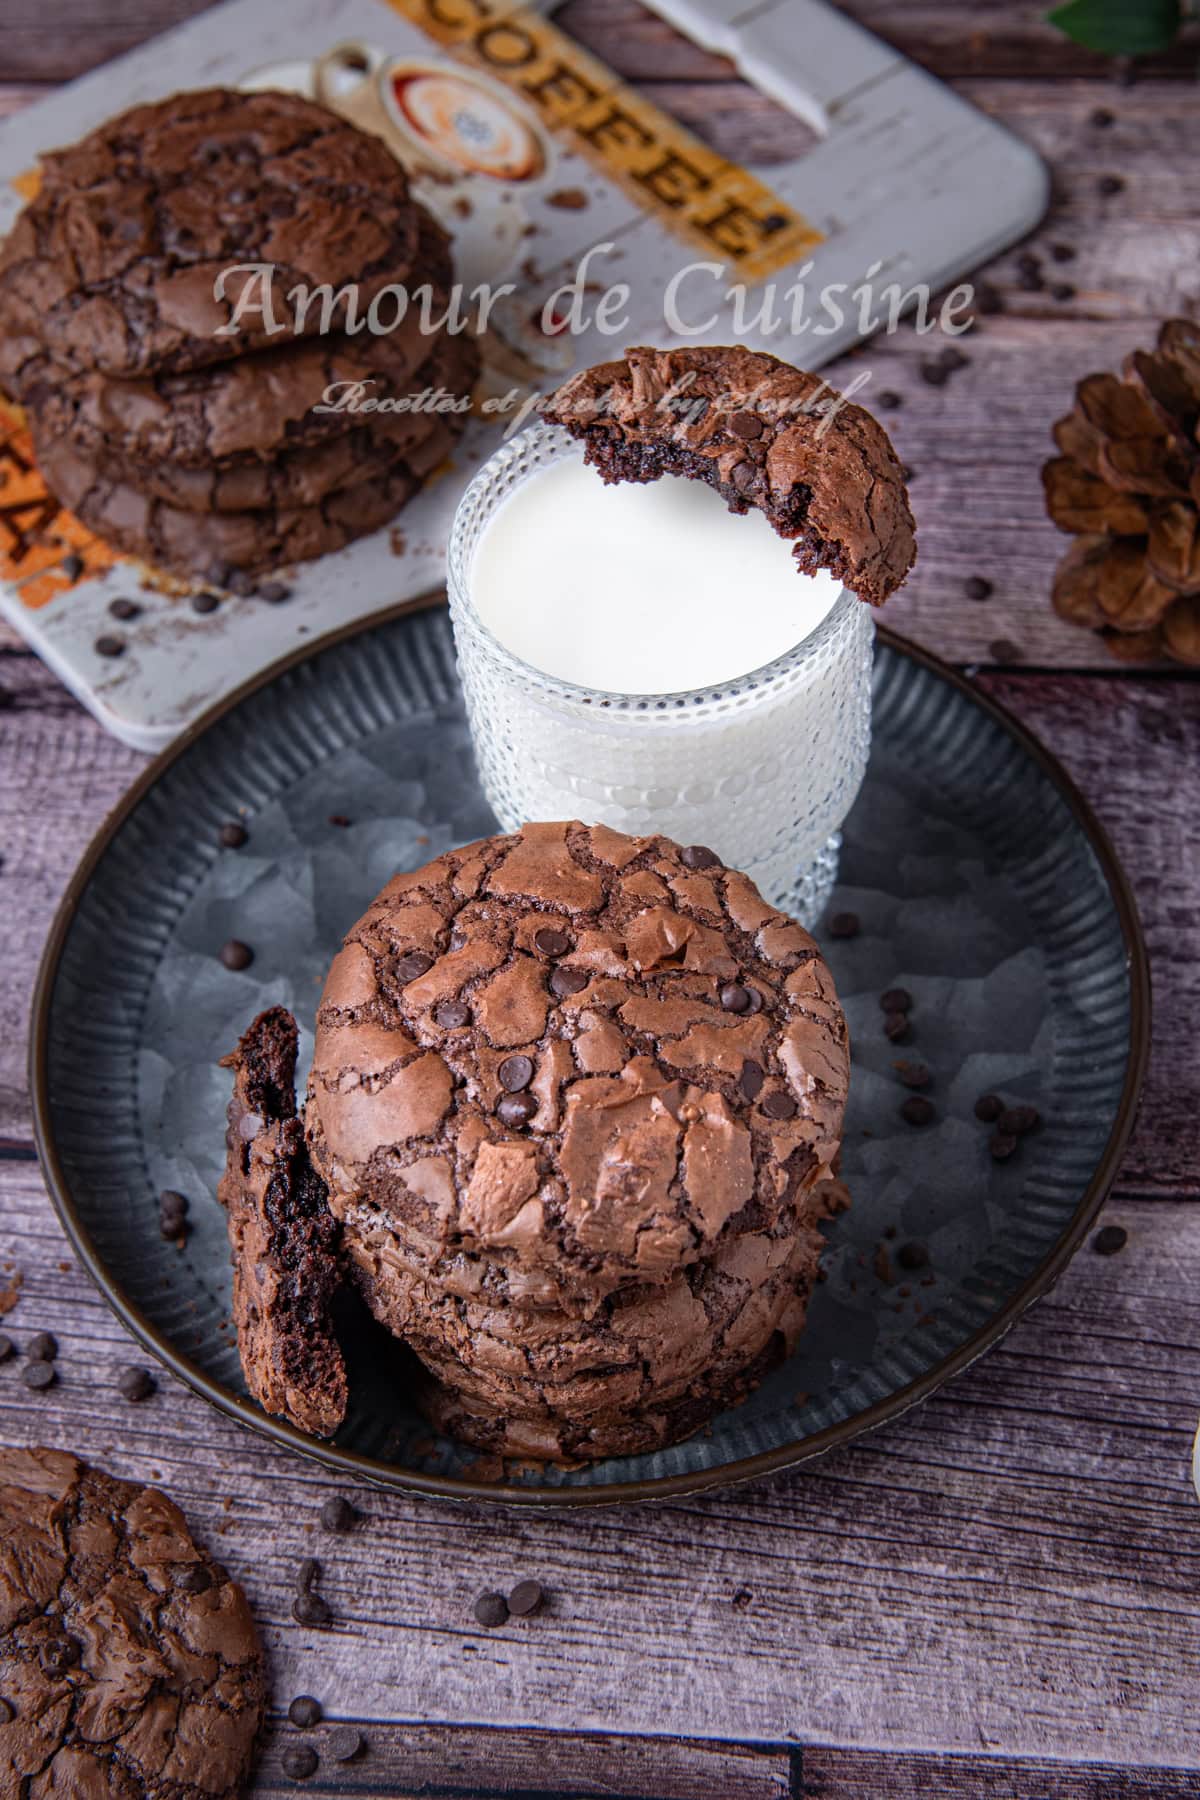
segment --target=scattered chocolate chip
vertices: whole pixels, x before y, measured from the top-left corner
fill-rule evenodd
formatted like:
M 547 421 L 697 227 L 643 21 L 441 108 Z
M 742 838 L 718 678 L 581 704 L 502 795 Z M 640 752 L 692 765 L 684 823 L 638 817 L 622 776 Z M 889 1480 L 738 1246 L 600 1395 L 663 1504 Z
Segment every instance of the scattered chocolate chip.
M 911 1032 L 911 1022 L 906 1012 L 894 1010 L 885 1013 L 883 1023 L 884 1034 L 891 1041 L 896 1043 L 907 1041 Z
M 219 844 L 224 848 L 237 849 L 242 847 L 248 842 L 248 833 L 246 829 L 239 821 L 228 821 L 220 827 L 218 835 Z
M 15 1356 L 17 1347 L 11 1337 L 4 1333 L 0 1333 L 0 1363 L 6 1362 Z
M 1016 268 L 1022 273 L 1039 273 L 1041 265 L 1038 257 L 1031 252 L 1027 251 L 1018 255 L 1016 259 Z
M 1115 115 L 1107 108 L 1095 108 L 1089 116 L 1089 123 L 1094 127 L 1100 129 L 1107 129 L 1115 123 Z
M 1004 639 L 999 639 L 992 642 L 988 648 L 989 657 L 991 661 L 1002 664 L 1008 664 L 1020 662 L 1023 658 L 1023 653 L 1019 646 L 1010 640 Z
M 933 1103 L 922 1095 L 913 1095 L 902 1103 L 900 1110 L 902 1118 L 909 1124 L 916 1127 L 922 1127 L 932 1123 L 936 1115 Z
M 441 1003 L 434 1011 L 434 1022 L 444 1029 L 458 1029 L 467 1025 L 470 1019 L 470 1007 L 462 1000 L 449 1000 Z
M 894 1012 L 907 1013 L 911 1011 L 913 1004 L 913 998 L 907 990 L 897 987 L 885 991 L 880 997 L 880 1005 L 885 1012 Z
M 124 639 L 114 634 L 102 634 L 95 640 L 94 649 L 99 656 L 107 658 L 118 658 L 124 654 L 126 647 Z
M 829 925 L 830 936 L 835 939 L 851 939 L 859 935 L 861 927 L 859 916 L 852 912 L 841 912 L 832 916 Z
M 1097 183 L 1097 190 L 1101 196 L 1112 196 L 1122 191 L 1125 184 L 1123 178 L 1114 174 L 1107 174 L 1100 177 Z
M 1128 1240 L 1127 1230 L 1117 1225 L 1109 1225 L 1100 1229 L 1093 1239 L 1092 1248 L 1098 1255 L 1109 1256 L 1119 1253 L 1125 1246 Z
M 125 1399 L 132 1403 L 141 1403 L 156 1393 L 156 1381 L 148 1369 L 136 1366 L 129 1366 L 120 1371 L 117 1382 L 118 1390 Z
M 319 1560 L 308 1556 L 301 1561 L 296 1577 L 296 1592 L 305 1593 L 309 1592 L 320 1576 L 321 1568 Z
M 1022 1137 L 1033 1131 L 1040 1122 L 1040 1114 L 1037 1108 L 1031 1105 L 1020 1105 L 1004 1109 L 999 1119 L 998 1128 L 1002 1133 L 1016 1137 Z
M 975 304 L 980 314 L 993 315 L 1003 311 L 1003 297 L 995 286 L 986 282 L 979 282 L 975 288 Z
M 395 980 L 401 985 L 406 985 L 422 976 L 432 967 L 433 958 L 424 951 L 410 951 L 398 959 L 394 971 Z
M 312 1696 L 302 1695 L 293 1699 L 288 1708 L 288 1717 L 291 1723 L 297 1727 L 306 1730 L 314 1727 L 323 1719 L 323 1710 L 319 1702 Z
M 339 813 L 329 815 L 328 820 L 329 825 L 338 828 L 344 829 L 348 828 L 352 825 L 352 821 L 349 816 Z
M 484 1591 L 477 1598 L 474 1604 L 473 1612 L 478 1623 L 489 1629 L 499 1627 L 506 1623 L 509 1615 L 509 1608 L 504 1596 L 496 1591 Z
M 319 1594 L 305 1592 L 297 1595 L 293 1603 L 292 1610 L 293 1617 L 302 1625 L 320 1628 L 329 1625 L 332 1619 L 331 1609 L 326 1602 Z
M 339 1763 L 350 1762 L 364 1750 L 366 1741 L 361 1731 L 350 1725 L 337 1726 L 330 1734 L 325 1747 L 332 1760 Z
M 900 1246 L 896 1252 L 896 1261 L 901 1268 L 907 1271 L 915 1271 L 926 1267 L 930 1262 L 929 1252 L 926 1246 L 917 1242 L 910 1242 Z
M 775 1090 L 762 1102 L 762 1111 L 770 1118 L 781 1121 L 787 1120 L 793 1117 L 796 1111 L 796 1103 L 792 1095 L 783 1090 Z
M 532 1616 L 541 1607 L 544 1597 L 544 1591 L 540 1583 L 532 1579 L 525 1579 L 515 1585 L 508 1596 L 507 1607 L 510 1614 L 519 1617 Z
M 901 463 L 901 470 L 902 479 L 907 483 L 911 483 L 915 479 L 916 473 L 915 468 L 905 463 Z
M 0 1696 L 0 1726 L 10 1723 L 16 1715 L 13 1706 L 4 1698 Z
M 744 1097 L 749 1101 L 755 1100 L 763 1087 L 765 1077 L 763 1068 L 753 1060 L 747 1059 L 743 1063 L 739 1081 L 739 1087 Z
M 551 992 L 558 998 L 565 998 L 580 992 L 588 985 L 589 975 L 583 970 L 559 966 L 552 972 L 549 983 Z
M 1053 284 L 1050 289 L 1051 297 L 1057 302 L 1068 302 L 1076 296 L 1076 288 L 1070 283 L 1062 282 Z
M 256 595 L 258 591 L 258 585 L 256 579 L 246 571 L 235 570 L 230 575 L 226 584 L 233 593 L 240 597 L 247 598 Z
M 997 1131 L 990 1137 L 988 1147 L 993 1160 L 1004 1161 L 1011 1157 L 1017 1148 L 1018 1140 L 1013 1136 Z
M 279 604 L 285 602 L 291 597 L 292 589 L 284 583 L 277 581 L 269 581 L 260 585 L 257 590 L 258 597 L 270 604 Z
M 1004 1109 L 1003 1101 L 996 1095 L 991 1093 L 980 1096 L 977 1100 L 974 1107 L 975 1118 L 984 1123 L 994 1123 L 999 1119 Z
M 79 1661 L 80 1648 L 73 1638 L 63 1635 L 49 1638 L 43 1643 L 40 1652 L 40 1662 L 45 1672 L 52 1675 L 62 1675 Z
M 702 845 L 691 845 L 683 848 L 681 852 L 681 860 L 688 869 L 698 871 L 722 866 L 720 860 L 712 850 Z
M 327 1530 L 334 1533 L 345 1533 L 350 1531 L 358 1521 L 359 1515 L 354 1506 L 342 1496 L 335 1495 L 326 1500 L 321 1509 L 320 1517 L 322 1526 Z
M 882 410 L 895 410 L 901 407 L 903 403 L 903 396 L 895 390 L 886 389 L 880 391 L 875 398 L 875 406 Z
M 162 1237 L 168 1240 L 176 1239 L 187 1230 L 188 1201 L 184 1195 L 174 1190 L 163 1190 L 159 1196 L 159 1226 Z
M 496 1107 L 496 1114 L 503 1124 L 512 1128 L 517 1128 L 527 1123 L 538 1111 L 538 1102 L 527 1092 L 503 1094 Z
M 904 1086 L 914 1089 L 923 1089 L 931 1085 L 933 1077 L 928 1065 L 922 1062 L 901 1061 L 894 1064 L 898 1079 Z
M 31 1361 L 52 1363 L 57 1357 L 59 1349 L 58 1342 L 51 1332 L 40 1332 L 33 1337 L 26 1346 L 26 1356 Z
M 527 1088 L 533 1077 L 535 1070 L 533 1060 L 526 1055 L 518 1054 L 505 1058 L 498 1067 L 497 1076 L 501 1086 L 508 1094 L 516 1094 Z
M 230 940 L 223 945 L 218 957 L 226 969 L 236 972 L 243 971 L 254 962 L 254 952 L 249 946 L 239 940 Z
M 320 1762 L 317 1753 L 310 1745 L 295 1745 L 285 1749 L 281 1758 L 281 1768 L 286 1777 L 293 1780 L 305 1780 L 317 1770 Z
M 743 410 L 733 414 L 728 421 L 729 430 L 742 441 L 751 442 L 761 437 L 764 429 L 762 421 L 751 412 Z
M 216 611 L 220 605 L 220 598 L 217 594 L 207 591 L 202 591 L 193 595 L 191 601 L 192 610 L 196 613 L 202 615 L 207 615 Z
M 1067 243 L 1061 242 L 1055 242 L 1050 245 L 1050 252 L 1053 260 L 1061 264 L 1075 260 L 1077 253 L 1075 247 Z
M 542 955 L 548 957 L 561 957 L 569 953 L 572 946 L 570 938 L 563 932 L 551 927 L 543 927 L 536 931 L 533 942 L 535 949 Z
M 108 606 L 108 612 L 114 618 L 123 622 L 129 622 L 141 616 L 143 609 L 139 604 L 128 598 L 121 597 L 111 601 Z
M 729 983 L 722 987 L 719 994 L 719 1000 L 722 1010 L 736 1014 L 742 1014 L 750 1012 L 754 1006 L 750 990 L 736 983 Z
M 59 565 L 59 570 L 69 583 L 74 583 L 84 571 L 85 564 L 82 557 L 75 553 L 71 553 L 64 557 Z
M 751 487 L 755 479 L 757 472 L 756 465 L 751 461 L 742 461 L 735 465 L 731 473 L 731 479 L 734 486 L 742 494 Z
M 983 601 L 989 598 L 994 591 L 993 584 L 990 580 L 981 576 L 973 576 L 966 579 L 964 583 L 964 592 L 967 598 L 976 601 Z

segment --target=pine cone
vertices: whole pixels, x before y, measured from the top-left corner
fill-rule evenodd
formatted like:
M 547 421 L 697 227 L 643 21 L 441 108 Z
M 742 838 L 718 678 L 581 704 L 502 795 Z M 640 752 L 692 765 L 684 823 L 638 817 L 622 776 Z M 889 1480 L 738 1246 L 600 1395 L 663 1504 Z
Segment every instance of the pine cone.
M 1162 325 L 1154 352 L 1137 351 L 1127 358 L 1121 376 L 1096 372 L 1078 383 L 1073 411 L 1054 425 L 1053 436 L 1061 454 L 1047 462 L 1042 471 L 1047 510 L 1057 527 L 1078 537 L 1059 565 L 1053 587 L 1053 605 L 1062 618 L 1102 633 L 1112 654 L 1127 662 L 1166 656 L 1200 666 L 1200 324 L 1177 318 Z

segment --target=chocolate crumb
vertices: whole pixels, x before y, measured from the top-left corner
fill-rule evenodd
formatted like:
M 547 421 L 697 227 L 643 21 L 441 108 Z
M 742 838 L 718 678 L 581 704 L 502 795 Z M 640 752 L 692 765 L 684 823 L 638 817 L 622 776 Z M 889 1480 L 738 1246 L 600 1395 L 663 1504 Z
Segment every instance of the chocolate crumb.
M 129 1366 L 121 1370 L 117 1382 L 118 1390 L 125 1399 L 132 1403 L 140 1403 L 151 1397 L 156 1391 L 156 1383 L 154 1377 L 147 1369 L 137 1366 Z
M 991 597 L 994 590 L 992 582 L 986 578 L 976 575 L 968 578 L 964 583 L 964 592 L 967 598 L 976 601 L 983 601 Z
M 334 1533 L 343 1534 L 351 1530 L 358 1520 L 359 1515 L 355 1507 L 341 1495 L 335 1495 L 326 1500 L 321 1509 L 320 1517 L 322 1526 L 327 1530 Z
M 473 1610 L 475 1618 L 479 1624 L 489 1629 L 500 1627 L 508 1621 L 509 1609 L 505 1597 L 496 1591 L 490 1590 L 480 1594 L 475 1601 Z
M 254 951 L 242 941 L 232 939 L 223 944 L 218 957 L 226 969 L 237 973 L 246 969 L 254 962 Z
M 1097 183 L 1097 190 L 1101 196 L 1109 197 L 1120 193 L 1125 185 L 1124 181 L 1120 176 L 1113 174 L 1107 174 L 1100 177 Z
M 297 1595 L 293 1602 L 292 1613 L 296 1621 L 303 1625 L 318 1628 L 328 1626 L 332 1620 L 332 1613 L 328 1604 L 319 1594 L 304 1592 Z
M 1118 1225 L 1108 1225 L 1098 1231 L 1092 1241 L 1092 1248 L 1098 1255 L 1109 1256 L 1119 1253 L 1125 1246 L 1128 1240 L 1128 1232 Z
M 229 821 L 221 825 L 218 835 L 219 844 L 224 848 L 237 849 L 243 847 L 248 840 L 248 833 L 243 825 L 236 821 Z
M 216 611 L 220 605 L 220 599 L 218 595 L 209 591 L 202 591 L 193 595 L 191 601 L 192 610 L 199 615 L 207 615 Z
M 110 602 L 107 610 L 112 617 L 122 622 L 130 622 L 142 615 L 143 607 L 131 599 L 119 596 Z
M 339 813 L 335 813 L 328 816 L 328 823 L 334 827 L 344 829 L 348 828 L 352 825 L 352 821 L 349 816 Z
M 544 1601 L 544 1591 L 540 1583 L 532 1579 L 525 1579 L 515 1585 L 508 1596 L 507 1605 L 510 1614 L 519 1617 L 531 1616 L 538 1611 Z
M 4 1363 L 15 1356 L 17 1347 L 11 1337 L 4 1333 L 0 1333 L 0 1363 Z
M 126 647 L 124 639 L 114 634 L 102 634 L 95 640 L 94 649 L 99 656 L 112 659 L 118 658 L 124 654 Z

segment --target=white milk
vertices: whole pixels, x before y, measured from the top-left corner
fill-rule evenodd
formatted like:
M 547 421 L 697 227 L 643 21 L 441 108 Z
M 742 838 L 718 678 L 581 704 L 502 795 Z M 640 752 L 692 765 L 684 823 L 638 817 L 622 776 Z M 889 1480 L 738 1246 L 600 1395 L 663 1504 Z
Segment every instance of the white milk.
M 651 484 L 606 485 L 562 431 L 539 425 L 502 447 L 477 474 L 461 502 L 451 535 L 448 582 L 458 661 L 481 780 L 501 825 L 576 817 L 636 834 L 659 830 L 685 844 L 704 844 L 753 876 L 769 899 L 812 920 L 826 902 L 836 874 L 838 831 L 862 781 L 870 738 L 871 611 L 827 576 L 799 574 L 788 546 L 757 512 L 736 516 L 703 484 L 665 477 Z
M 829 574 L 799 574 L 786 543 L 757 510 L 734 518 L 716 493 L 699 481 L 666 476 L 651 484 L 607 484 L 577 456 L 552 464 L 511 492 L 483 530 L 470 571 L 471 596 L 482 623 L 513 653 L 551 677 L 590 688 L 641 696 L 709 687 L 764 667 L 804 639 L 830 611 L 841 589 Z

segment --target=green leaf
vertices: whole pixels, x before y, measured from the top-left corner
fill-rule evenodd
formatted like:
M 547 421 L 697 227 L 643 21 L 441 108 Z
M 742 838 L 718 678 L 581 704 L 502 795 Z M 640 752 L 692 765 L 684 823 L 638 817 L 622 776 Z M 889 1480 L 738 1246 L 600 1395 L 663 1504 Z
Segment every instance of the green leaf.
M 1072 39 L 1088 48 L 1110 55 L 1138 55 L 1163 50 L 1169 47 L 1181 26 L 1181 0 L 1069 0 L 1048 15 L 1048 21 Z

